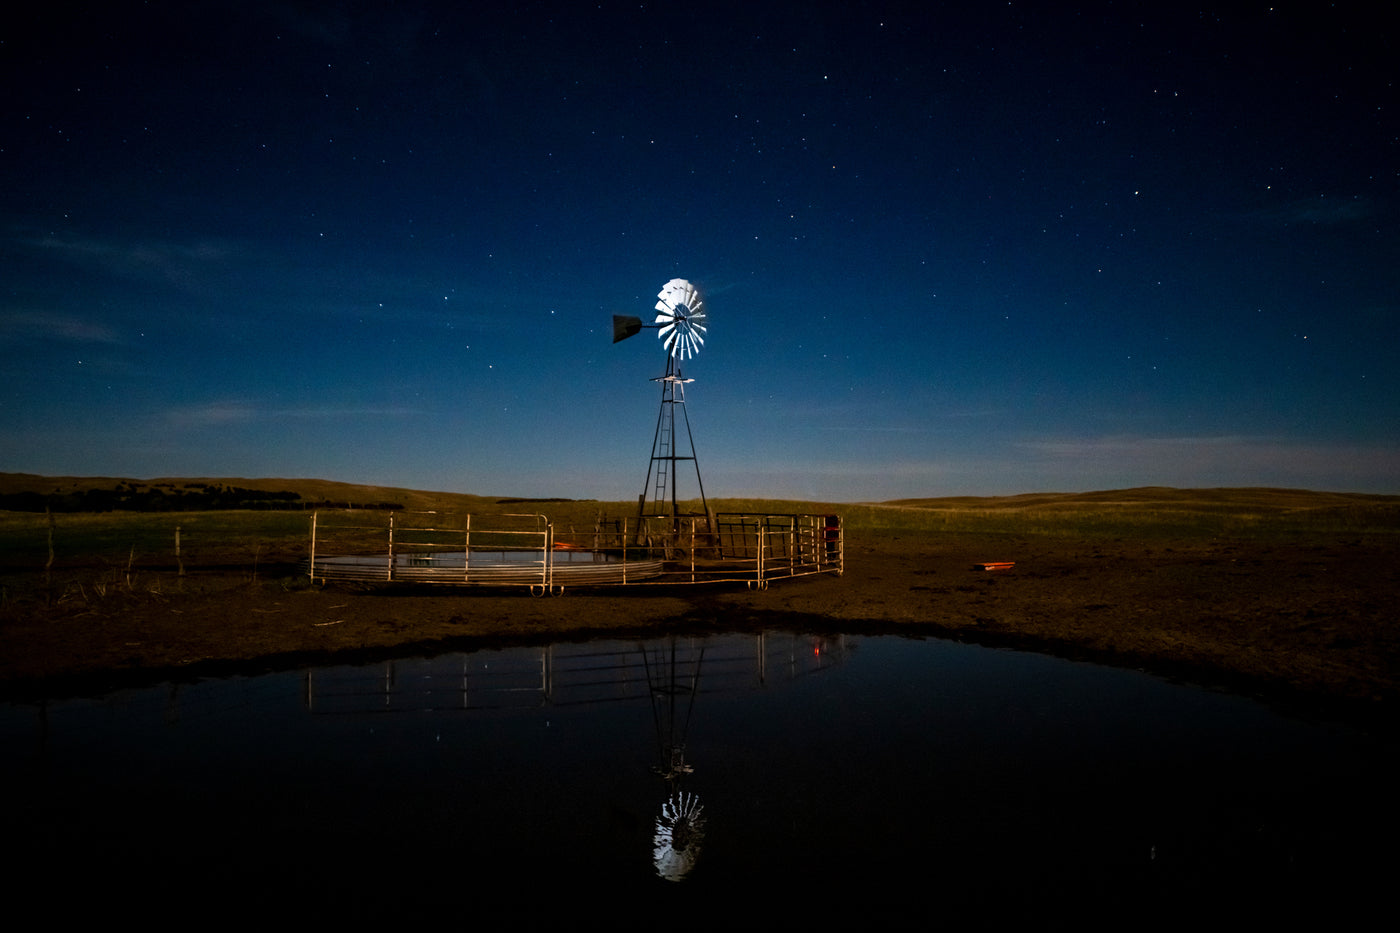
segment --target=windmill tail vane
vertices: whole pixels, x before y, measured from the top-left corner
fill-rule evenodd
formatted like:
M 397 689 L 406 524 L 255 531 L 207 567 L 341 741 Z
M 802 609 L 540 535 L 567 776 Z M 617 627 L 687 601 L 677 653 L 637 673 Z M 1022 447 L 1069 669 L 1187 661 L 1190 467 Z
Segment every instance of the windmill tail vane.
M 613 335 L 612 342 L 615 343 L 633 336 L 641 331 L 644 325 L 639 317 L 618 315 L 614 314 L 613 319 Z

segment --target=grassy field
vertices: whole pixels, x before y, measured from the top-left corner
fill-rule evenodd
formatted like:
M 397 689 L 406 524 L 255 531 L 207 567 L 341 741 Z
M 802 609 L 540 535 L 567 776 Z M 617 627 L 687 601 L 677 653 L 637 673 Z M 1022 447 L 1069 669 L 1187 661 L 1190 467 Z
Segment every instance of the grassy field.
M 1005 497 L 920 499 L 850 507 L 847 511 L 847 526 L 870 529 L 885 528 L 953 532 L 1004 533 L 1085 537 L 1235 537 L 1249 539 L 1305 536 L 1310 533 L 1381 535 L 1400 534 L 1400 496 L 1333 493 L 1267 488 L 1190 489 L 1152 487 L 1135 489 L 1069 494 L 1029 494 Z
M 841 514 L 848 536 L 996 534 L 1074 538 L 1305 540 L 1312 535 L 1394 536 L 1400 533 L 1400 497 L 1260 488 L 1184 490 L 1164 487 L 1086 493 L 934 498 L 876 503 L 817 503 L 785 500 L 713 499 L 709 504 L 715 512 Z M 307 557 L 313 507 L 301 509 L 164 512 L 41 513 L 0 511 L 0 566 L 9 572 L 88 567 L 120 570 L 128 567 L 267 566 L 299 562 Z M 225 482 L 248 488 L 297 492 L 306 503 L 329 501 L 403 504 L 406 511 L 440 513 L 430 521 L 452 522 L 470 513 L 474 527 L 490 527 L 494 515 L 545 514 L 561 537 L 587 534 L 599 522 L 634 518 L 636 503 L 583 500 L 530 500 L 344 484 L 315 480 L 151 480 L 175 483 Z M 109 487 L 118 480 L 33 477 L 0 473 L 0 492 Z M 386 512 L 366 511 L 365 523 L 387 523 Z M 683 510 L 699 511 L 699 501 L 681 504 Z

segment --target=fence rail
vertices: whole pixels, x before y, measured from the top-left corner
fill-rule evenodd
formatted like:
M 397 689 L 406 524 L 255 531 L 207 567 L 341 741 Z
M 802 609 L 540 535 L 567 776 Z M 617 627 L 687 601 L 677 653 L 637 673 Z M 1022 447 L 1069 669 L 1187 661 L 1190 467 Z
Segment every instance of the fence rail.
M 478 517 L 426 512 L 361 510 L 322 511 L 312 514 L 309 574 L 314 581 L 528 587 L 538 594 L 562 591 L 566 586 L 661 585 L 712 583 L 740 583 L 764 589 L 772 580 L 844 571 L 844 526 L 838 515 L 731 513 L 597 522 L 591 532 L 559 536 L 545 515 L 511 514 Z

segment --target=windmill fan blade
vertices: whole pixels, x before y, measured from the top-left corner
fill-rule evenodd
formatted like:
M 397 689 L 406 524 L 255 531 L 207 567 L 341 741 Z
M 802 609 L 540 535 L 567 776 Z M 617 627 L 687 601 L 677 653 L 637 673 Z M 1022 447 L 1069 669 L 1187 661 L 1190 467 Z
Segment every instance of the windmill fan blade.
M 623 340 L 640 332 L 643 326 L 639 317 L 631 316 L 613 315 L 613 343 Z
M 682 279 L 672 279 L 665 284 L 658 294 L 656 324 L 661 326 L 658 335 L 670 354 L 678 359 L 693 357 L 703 345 L 703 339 L 706 328 L 706 316 L 699 291 L 689 281 Z

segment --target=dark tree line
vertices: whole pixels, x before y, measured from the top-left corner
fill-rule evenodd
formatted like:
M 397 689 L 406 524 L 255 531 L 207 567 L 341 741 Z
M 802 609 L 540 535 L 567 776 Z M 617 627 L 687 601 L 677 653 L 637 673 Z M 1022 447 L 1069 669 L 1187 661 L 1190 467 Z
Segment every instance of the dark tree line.
M 115 488 L 78 490 L 43 493 L 28 491 L 0 495 L 0 510 L 35 512 L 51 511 L 56 513 L 125 511 L 168 512 L 226 510 L 302 510 L 314 508 L 366 508 L 398 510 L 404 507 L 397 503 L 357 503 L 304 500 L 299 493 L 288 491 L 266 491 L 219 484 L 153 485 L 118 484 Z

